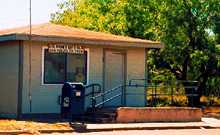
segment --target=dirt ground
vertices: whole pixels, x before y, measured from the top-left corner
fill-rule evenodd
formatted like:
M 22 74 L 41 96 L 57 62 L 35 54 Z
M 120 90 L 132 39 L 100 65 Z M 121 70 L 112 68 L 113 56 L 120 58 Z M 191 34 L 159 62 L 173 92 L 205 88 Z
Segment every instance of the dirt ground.
M 65 130 L 72 129 L 69 125 L 68 123 L 50 123 L 42 122 L 26 121 L 19 121 L 11 119 L 12 120 L 8 119 L 0 119 L 0 131 L 7 131 L 18 130 L 34 132 L 40 130 L 52 130 L 56 129 L 61 130 Z

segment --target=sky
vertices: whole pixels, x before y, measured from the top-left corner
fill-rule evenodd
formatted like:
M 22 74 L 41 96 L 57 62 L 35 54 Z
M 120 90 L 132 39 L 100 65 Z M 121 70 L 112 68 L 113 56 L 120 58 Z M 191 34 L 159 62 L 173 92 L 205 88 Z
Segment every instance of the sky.
M 0 30 L 3 29 L 12 28 L 22 26 L 29 25 L 29 1 L 31 0 L 0 0 Z M 65 0 L 32 0 L 32 23 L 35 24 L 44 23 L 49 22 L 51 13 L 54 13 L 59 10 L 58 9 L 57 4 Z

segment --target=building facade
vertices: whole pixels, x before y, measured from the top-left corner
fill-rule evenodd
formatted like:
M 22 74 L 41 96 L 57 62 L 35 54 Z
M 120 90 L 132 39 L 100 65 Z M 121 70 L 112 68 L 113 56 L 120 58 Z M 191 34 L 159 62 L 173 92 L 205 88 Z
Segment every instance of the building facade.
M 97 83 L 101 85 L 103 92 L 119 85 L 127 84 L 130 79 L 135 79 L 146 78 L 147 74 L 146 69 L 147 52 L 149 48 L 159 48 L 163 47 L 160 43 L 151 41 L 119 36 L 97 32 L 93 32 L 81 29 L 67 27 L 48 23 L 49 24 L 44 24 L 33 26 L 32 35 L 29 35 L 28 27 L 19 28 L 0 31 L 0 87 L 0 115 L 3 117 L 21 117 L 22 115 L 37 114 L 60 114 L 60 108 L 59 97 L 61 93 L 62 86 L 64 82 L 83 83 L 85 86 L 90 84 Z M 145 92 L 144 88 L 139 90 L 134 88 L 135 89 L 128 89 L 127 92 L 139 93 L 138 96 L 132 96 L 126 95 L 126 106 L 145 106 Z M 112 106 L 117 105 L 118 100 L 106 103 L 106 106 Z M 90 100 L 86 98 L 86 106 L 89 106 Z

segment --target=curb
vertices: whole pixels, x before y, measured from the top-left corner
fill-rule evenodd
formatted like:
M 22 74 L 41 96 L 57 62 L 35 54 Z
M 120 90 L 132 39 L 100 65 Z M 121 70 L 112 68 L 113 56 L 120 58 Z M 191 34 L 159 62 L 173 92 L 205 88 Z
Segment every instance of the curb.
M 96 132 L 109 131 L 113 131 L 128 130 L 160 130 L 175 129 L 199 129 L 203 128 L 208 129 L 216 129 L 216 127 L 206 126 L 189 126 L 185 127 L 181 126 L 170 126 L 166 127 L 128 127 L 112 128 L 104 128 L 100 129 L 102 128 L 98 129 L 87 129 L 86 132 Z
M 208 129 L 220 129 L 220 127 L 203 126 L 189 126 L 185 127 L 181 126 L 169 126 L 167 127 L 129 127 L 113 128 L 107 128 L 91 129 L 81 129 L 73 130 L 75 129 L 63 130 L 59 130 L 49 129 L 39 130 L 34 132 L 23 130 L 4 131 L 0 131 L 0 135 L 4 135 L 8 134 L 12 135 L 27 134 L 33 134 L 50 133 L 70 133 L 75 132 L 82 133 L 91 132 L 95 132 L 112 131 L 129 130 L 159 130 L 176 129 L 199 129 L 203 128 Z

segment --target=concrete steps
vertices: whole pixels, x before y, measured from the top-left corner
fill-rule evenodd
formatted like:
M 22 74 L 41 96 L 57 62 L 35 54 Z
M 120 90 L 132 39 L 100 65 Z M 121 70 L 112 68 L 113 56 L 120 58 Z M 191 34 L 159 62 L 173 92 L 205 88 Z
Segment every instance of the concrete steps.
M 100 108 L 102 109 L 98 109 L 93 112 L 92 110 L 88 110 L 84 117 L 86 121 L 98 123 L 115 123 L 116 117 L 116 108 Z

